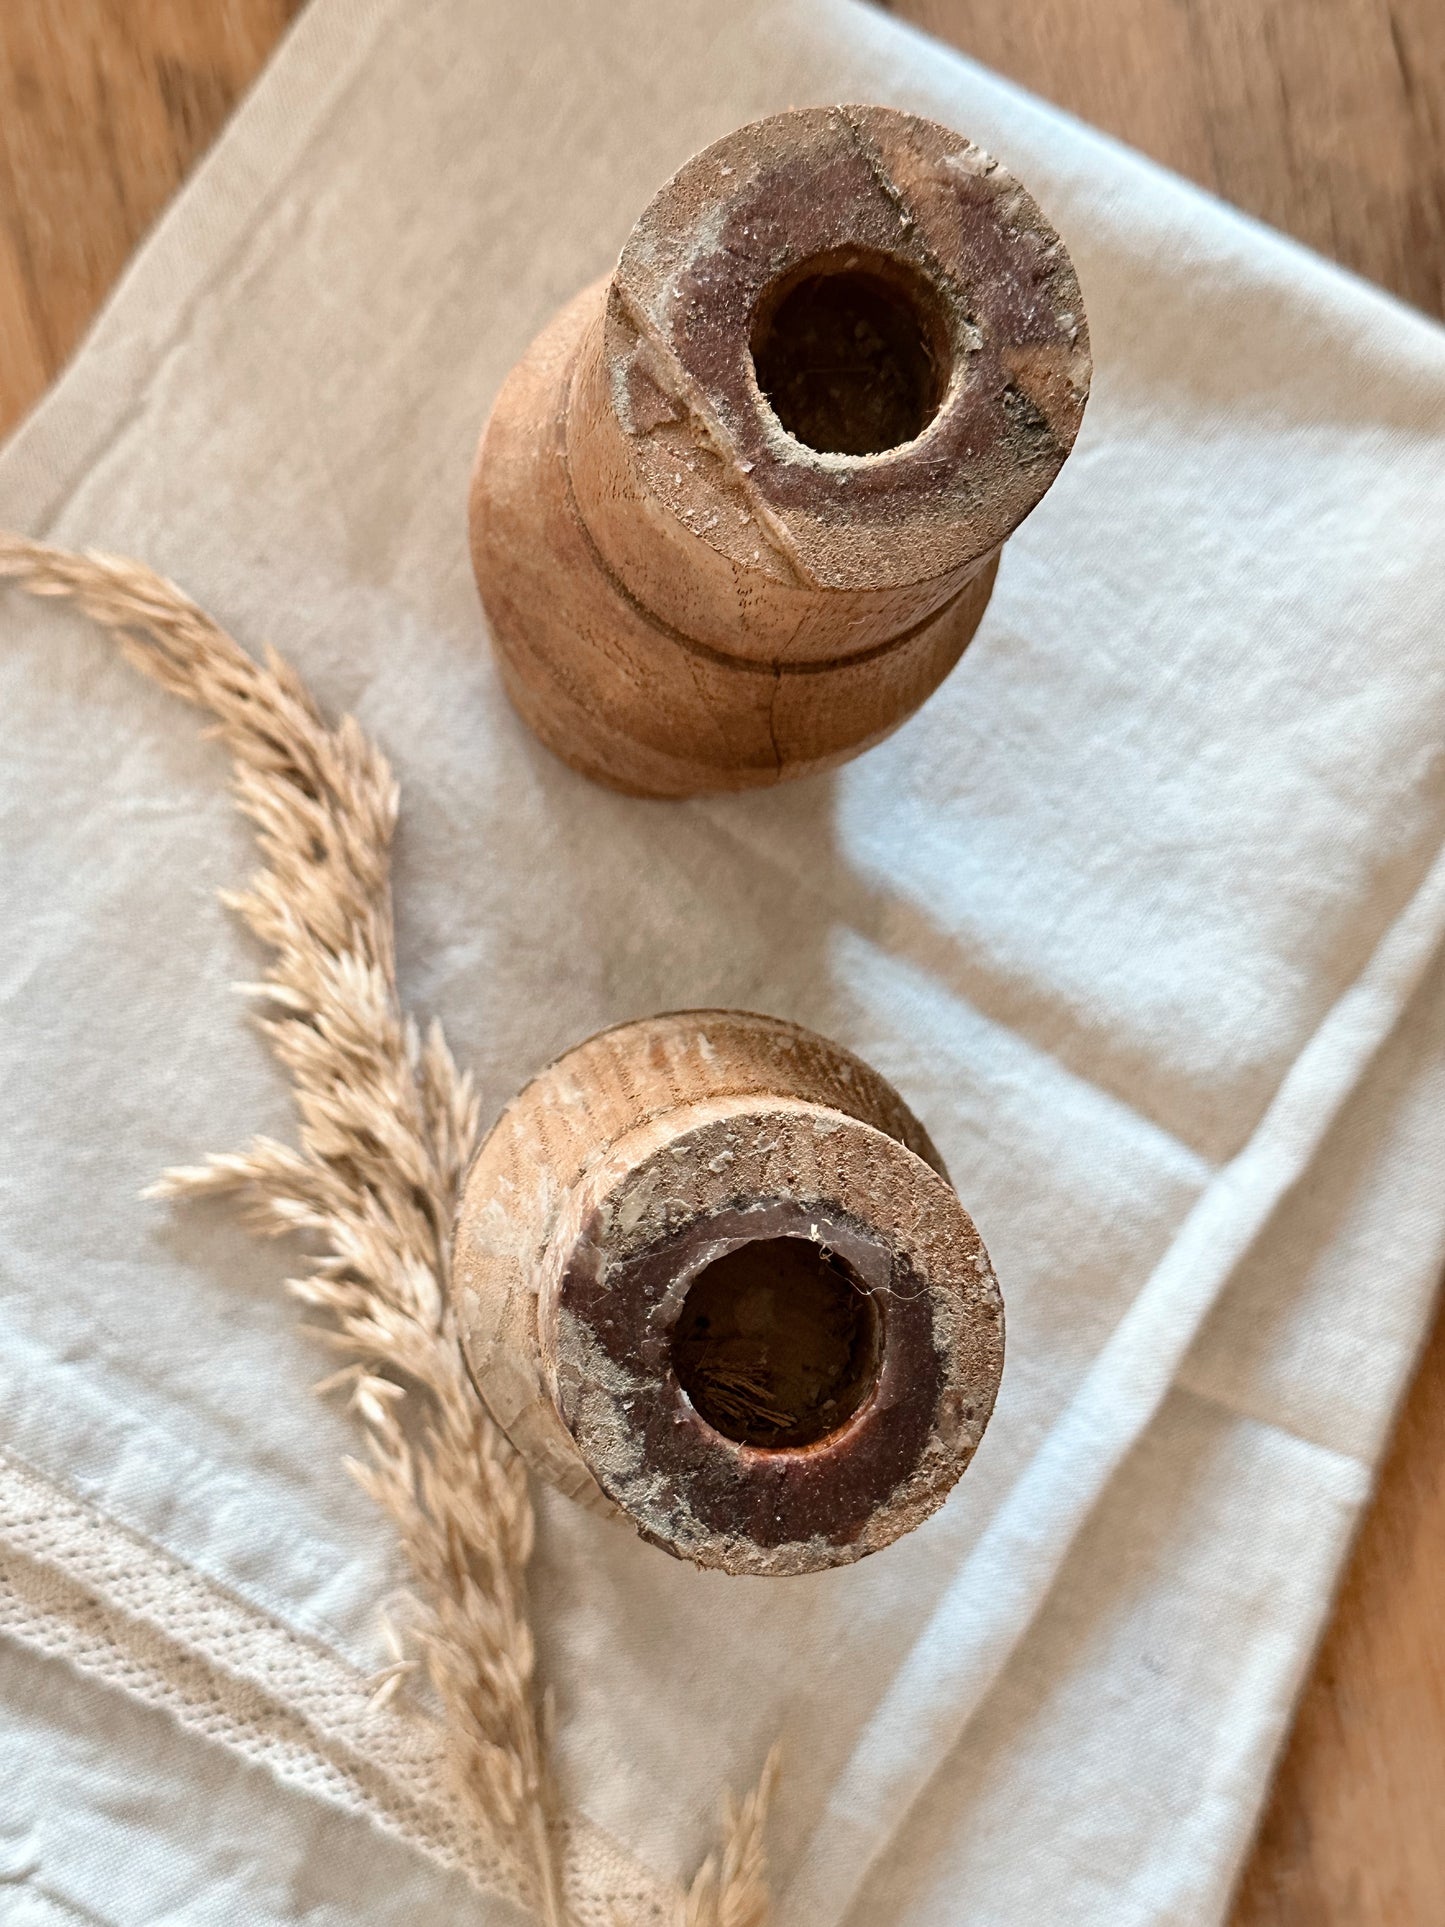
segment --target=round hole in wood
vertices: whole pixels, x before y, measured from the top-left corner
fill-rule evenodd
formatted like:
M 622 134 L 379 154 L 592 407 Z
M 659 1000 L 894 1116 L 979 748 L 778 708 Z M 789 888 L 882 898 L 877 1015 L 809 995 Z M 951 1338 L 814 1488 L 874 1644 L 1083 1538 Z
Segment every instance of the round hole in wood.
M 937 290 L 910 264 L 886 255 L 851 252 L 814 257 L 768 287 L 755 310 L 750 345 L 758 388 L 785 431 L 816 452 L 863 456 L 884 453 L 915 440 L 935 417 L 947 390 L 951 359 L 945 313 Z
M 795 1449 L 812 1445 L 839 1431 L 865 1402 L 877 1379 L 882 1349 L 882 1322 L 874 1298 L 835 1254 L 803 1237 L 782 1237 L 747 1242 L 702 1269 L 690 1286 L 672 1336 L 673 1371 L 696 1412 L 716 1431 L 738 1443 L 762 1449 Z

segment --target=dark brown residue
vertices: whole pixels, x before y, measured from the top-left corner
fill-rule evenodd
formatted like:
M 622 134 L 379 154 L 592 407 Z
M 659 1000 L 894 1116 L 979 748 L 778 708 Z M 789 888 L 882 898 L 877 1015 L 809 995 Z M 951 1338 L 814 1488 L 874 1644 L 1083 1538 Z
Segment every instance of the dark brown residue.
M 619 1261 L 605 1260 L 606 1224 L 589 1224 L 577 1249 L 592 1256 L 575 1264 L 562 1283 L 561 1303 L 582 1324 L 607 1358 L 633 1376 L 639 1389 L 629 1403 L 628 1424 L 649 1478 L 657 1482 L 668 1510 L 718 1537 L 743 1537 L 766 1549 L 818 1538 L 849 1545 L 916 1469 L 935 1428 L 943 1380 L 928 1295 L 905 1255 L 884 1245 L 877 1233 L 840 1213 L 779 1199 L 729 1206 Z M 814 1226 L 871 1298 L 882 1331 L 880 1353 L 866 1397 L 843 1424 L 812 1444 L 771 1448 L 737 1442 L 707 1422 L 687 1396 L 677 1375 L 674 1347 L 678 1303 L 666 1310 L 672 1285 L 718 1241 L 808 1237 Z M 563 1415 L 586 1454 L 586 1443 L 564 1387 Z

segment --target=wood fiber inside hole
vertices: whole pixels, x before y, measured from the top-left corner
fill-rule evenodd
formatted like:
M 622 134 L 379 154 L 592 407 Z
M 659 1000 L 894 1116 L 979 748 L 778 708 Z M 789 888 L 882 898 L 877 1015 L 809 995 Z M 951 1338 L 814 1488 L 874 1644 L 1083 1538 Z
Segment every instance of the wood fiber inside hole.
M 778 1449 L 811 1445 L 839 1429 L 861 1406 L 877 1378 L 881 1345 L 881 1322 L 874 1301 L 837 1257 L 803 1237 L 780 1237 L 747 1243 L 702 1270 L 690 1287 L 672 1339 L 672 1361 L 678 1379 L 701 1418 L 726 1437 L 756 1447 Z
M 817 452 L 857 455 L 880 454 L 916 439 L 937 413 L 947 381 L 946 335 L 936 293 L 900 262 L 884 268 L 857 264 L 857 257 L 844 257 L 845 265 L 806 266 L 769 291 L 759 305 L 750 342 L 759 390 L 788 434 Z

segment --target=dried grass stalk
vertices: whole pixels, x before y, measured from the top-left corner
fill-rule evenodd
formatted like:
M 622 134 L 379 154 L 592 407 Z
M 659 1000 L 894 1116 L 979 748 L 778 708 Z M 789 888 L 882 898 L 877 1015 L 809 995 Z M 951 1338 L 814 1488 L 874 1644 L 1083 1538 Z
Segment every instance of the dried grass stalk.
M 269 647 L 259 663 L 174 585 L 133 561 L 61 550 L 0 532 L 0 573 L 36 595 L 65 598 L 114 635 L 131 664 L 180 698 L 211 713 L 233 759 L 235 800 L 256 828 L 263 866 L 244 893 L 228 898 L 272 956 L 262 984 L 263 1027 L 293 1083 L 301 1148 L 258 1138 L 244 1151 L 164 1174 L 156 1196 L 237 1196 L 261 1233 L 304 1235 L 319 1253 L 287 1288 L 325 1319 L 314 1331 L 348 1361 L 317 1389 L 344 1389 L 366 1435 L 367 1455 L 354 1472 L 397 1527 L 418 1581 L 419 1622 L 410 1629 L 441 1703 L 460 1787 L 479 1824 L 506 1856 L 544 1927 L 566 1927 L 556 1848 L 558 1809 L 537 1689 L 525 1583 L 535 1521 L 524 1466 L 476 1397 L 463 1366 L 445 1285 L 456 1196 L 479 1134 L 476 1099 L 434 1024 L 424 1039 L 399 1005 L 389 863 L 399 792 L 384 757 L 351 717 L 328 726 L 298 674 Z M 705 1862 L 682 1904 L 681 1927 L 766 1927 L 769 1915 L 762 1832 L 777 1766 L 771 1758 L 758 1787 L 738 1807 L 729 1802 L 723 1851 Z M 412 1663 L 401 1659 L 381 1688 L 393 1691 Z
M 772 1748 L 756 1787 L 739 1803 L 729 1794 L 724 1803 L 724 1839 L 721 1856 L 709 1855 L 697 1873 L 679 1909 L 678 1927 L 769 1927 L 772 1918 L 765 1839 L 768 1813 L 778 1776 L 779 1748 Z

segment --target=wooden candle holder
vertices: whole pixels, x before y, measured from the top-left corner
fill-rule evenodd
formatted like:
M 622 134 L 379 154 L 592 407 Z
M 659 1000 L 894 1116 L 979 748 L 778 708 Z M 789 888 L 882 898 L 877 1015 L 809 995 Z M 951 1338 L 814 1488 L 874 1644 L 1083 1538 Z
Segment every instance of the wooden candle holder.
M 662 188 L 632 231 L 613 275 L 582 292 L 539 337 L 502 387 L 480 445 L 469 502 L 473 561 L 502 675 L 515 706 L 545 744 L 583 773 L 635 795 L 675 796 L 764 785 L 836 765 L 888 734 L 934 690 L 970 641 L 989 599 L 1001 545 L 1046 492 L 1076 438 L 1090 379 L 1088 333 L 1078 284 L 1065 248 L 1026 190 L 966 139 L 933 122 L 878 106 L 794 110 L 744 127 L 694 157 Z
M 469 1366 L 485 1403 L 536 1472 L 572 1498 L 630 1519 L 642 1536 L 677 1556 L 734 1573 L 793 1574 L 849 1563 L 889 1543 L 937 1509 L 970 1460 L 992 1410 L 1003 1363 L 1003 1307 L 987 1253 L 926 1133 L 887 1082 L 846 1050 L 794 1025 L 749 1014 L 711 1010 L 658 1017 L 605 1032 L 562 1056 L 513 1100 L 478 1153 L 466 1182 L 456 1230 L 452 1288 Z

